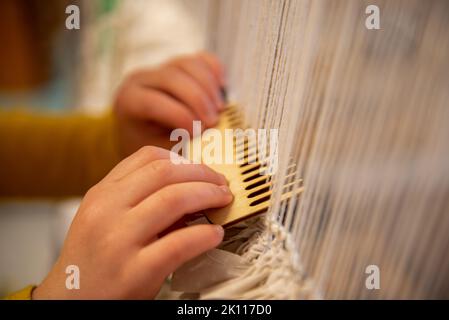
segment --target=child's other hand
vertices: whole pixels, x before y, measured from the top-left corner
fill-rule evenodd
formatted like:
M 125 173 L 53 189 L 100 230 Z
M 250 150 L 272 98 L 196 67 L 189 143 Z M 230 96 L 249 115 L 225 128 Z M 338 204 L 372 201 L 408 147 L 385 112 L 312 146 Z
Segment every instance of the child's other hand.
M 215 247 L 222 241 L 223 228 L 213 225 L 199 225 L 182 228 L 160 237 L 161 233 L 185 215 L 209 208 L 226 206 L 232 199 L 225 177 L 204 165 L 190 164 L 173 164 L 170 160 L 170 152 L 156 147 L 144 147 L 120 163 L 99 183 L 88 191 L 83 200 L 69 231 L 61 254 L 52 270 L 43 283 L 34 290 L 32 299 L 146 299 L 155 297 L 166 277 L 185 262 Z M 66 267 L 73 264 L 80 268 L 80 289 L 67 290 L 66 285 Z
M 179 57 L 154 69 L 138 71 L 132 74 L 126 79 L 118 90 L 114 105 L 117 120 L 122 154 L 128 155 L 145 145 L 156 145 L 167 148 L 169 142 L 167 129 L 183 128 L 192 133 L 192 120 L 201 120 L 204 127 L 214 126 L 218 120 L 218 113 L 225 107 L 221 91 L 225 84 L 223 67 L 217 58 L 210 53 L 202 52 L 194 55 Z

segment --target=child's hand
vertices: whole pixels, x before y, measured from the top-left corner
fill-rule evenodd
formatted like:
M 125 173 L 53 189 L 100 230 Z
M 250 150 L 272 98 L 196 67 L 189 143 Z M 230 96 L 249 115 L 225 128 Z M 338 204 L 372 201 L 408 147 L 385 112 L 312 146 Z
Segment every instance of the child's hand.
M 157 145 L 167 148 L 169 141 L 166 129 L 183 128 L 192 133 L 192 120 L 201 120 L 205 127 L 214 126 L 218 120 L 218 112 L 225 108 L 221 91 L 224 86 L 224 74 L 222 66 L 217 58 L 211 54 L 203 52 L 198 54 L 174 59 L 156 69 L 147 70 L 135 72 L 126 79 L 118 91 L 114 106 L 117 120 L 122 154 L 128 155 L 145 145 Z
M 99 183 L 87 192 L 71 226 L 61 254 L 53 269 L 41 285 L 34 290 L 32 299 L 86 299 L 90 298 L 105 299 L 145 299 L 155 297 L 167 276 L 185 262 L 215 247 L 222 241 L 223 230 L 220 226 L 210 225 L 199 225 L 182 228 L 160 237 L 157 236 L 187 214 L 193 213 L 209 208 L 226 206 L 232 199 L 225 177 L 204 165 L 184 164 L 175 165 L 170 160 L 170 152 L 156 147 L 144 147 L 120 163 Z M 80 271 L 80 289 L 67 290 L 66 285 L 66 268 L 70 265 L 77 265 Z

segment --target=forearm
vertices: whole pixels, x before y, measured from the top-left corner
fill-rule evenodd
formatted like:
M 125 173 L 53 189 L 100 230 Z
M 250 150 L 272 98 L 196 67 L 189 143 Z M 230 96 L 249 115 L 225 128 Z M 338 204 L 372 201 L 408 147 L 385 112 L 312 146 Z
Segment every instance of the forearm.
M 0 170 L 1 174 L 0 185 L 0 197 L 63 197 L 84 195 L 87 189 L 99 181 L 119 160 L 113 120 L 108 116 L 97 118 L 82 115 L 60 116 L 43 116 L 15 112 L 17 113 L 1 114 L 0 119 Z

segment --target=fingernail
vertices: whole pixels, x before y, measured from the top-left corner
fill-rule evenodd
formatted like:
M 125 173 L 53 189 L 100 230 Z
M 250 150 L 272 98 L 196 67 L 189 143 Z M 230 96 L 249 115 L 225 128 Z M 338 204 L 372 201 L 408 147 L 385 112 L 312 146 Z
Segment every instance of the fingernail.
M 220 90 L 221 96 L 223 101 L 226 103 L 228 99 L 227 91 L 223 86 Z
M 228 195 L 232 195 L 232 193 L 228 186 L 226 185 L 221 185 L 223 186 L 219 186 L 219 187 L 224 194 Z
M 221 240 L 222 238 L 223 240 L 224 234 L 224 230 L 222 226 L 220 225 L 214 225 L 214 226 L 216 229 L 217 234 Z

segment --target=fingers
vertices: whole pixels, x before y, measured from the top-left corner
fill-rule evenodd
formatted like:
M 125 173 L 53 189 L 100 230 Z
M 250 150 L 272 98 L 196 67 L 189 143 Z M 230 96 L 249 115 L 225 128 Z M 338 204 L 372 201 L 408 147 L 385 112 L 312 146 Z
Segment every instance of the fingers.
M 116 190 L 122 190 L 126 191 L 121 195 L 130 206 L 135 206 L 151 194 L 164 187 L 173 184 L 197 181 L 202 182 L 206 182 L 217 185 L 226 185 L 227 181 L 224 176 L 214 171 L 205 165 L 201 164 L 175 164 L 170 160 L 156 160 L 142 167 L 120 181 L 119 185 Z
M 133 88 L 126 88 L 125 93 L 118 96 L 129 104 L 133 105 L 129 111 L 139 118 L 148 119 L 169 127 L 178 127 L 185 128 L 191 131 L 191 126 L 193 119 L 199 119 L 209 128 L 218 122 L 218 112 L 224 109 L 224 103 L 222 93 L 225 83 L 223 66 L 215 56 L 206 52 L 202 52 L 196 55 L 178 58 L 154 71 L 142 71 L 134 74 L 131 79 L 140 85 Z
M 223 185 L 219 186 L 211 183 L 201 182 L 189 182 L 166 186 L 143 201 L 131 211 L 130 221 L 136 227 L 132 229 L 134 234 L 140 241 L 145 241 L 152 238 L 172 225 L 185 215 L 194 213 L 211 208 L 217 208 L 226 206 L 232 201 L 233 197 L 228 187 Z
M 223 110 L 224 106 L 223 98 L 221 94 L 221 86 L 218 80 L 214 74 L 211 70 L 209 66 L 203 59 L 194 56 L 189 58 L 182 58 L 174 61 L 172 64 L 176 66 L 182 70 L 196 81 L 209 96 L 214 102 L 214 104 L 218 111 Z
M 190 110 L 194 112 L 197 117 L 209 127 L 210 127 L 216 124 L 218 120 L 218 116 L 216 108 L 213 101 L 197 82 L 190 76 L 173 66 L 168 66 L 154 73 L 140 73 L 137 77 L 142 84 L 151 88 L 161 90 L 185 104 Z
M 186 262 L 214 248 L 220 244 L 223 238 L 223 231 L 222 227 L 214 225 L 197 225 L 195 226 L 187 227 L 173 232 L 142 249 L 139 254 L 137 264 L 140 270 L 156 270 L 160 271 L 159 278 L 154 280 L 161 283 L 166 277 L 177 269 Z M 158 256 L 158 259 L 153 258 Z
M 185 128 L 192 134 L 192 125 L 194 120 L 198 118 L 190 109 L 185 107 L 182 103 L 163 92 L 156 90 L 141 88 L 137 94 L 139 99 L 138 110 L 135 111 L 140 118 L 150 119 L 168 128 Z
M 192 132 L 192 121 L 198 118 L 193 112 L 182 103 L 162 91 L 142 86 L 128 85 L 121 89 L 121 93 L 117 102 L 127 106 L 126 111 L 127 115 L 137 119 L 143 119 L 147 121 L 153 121 L 167 128 L 183 128 L 190 129 L 189 132 Z

